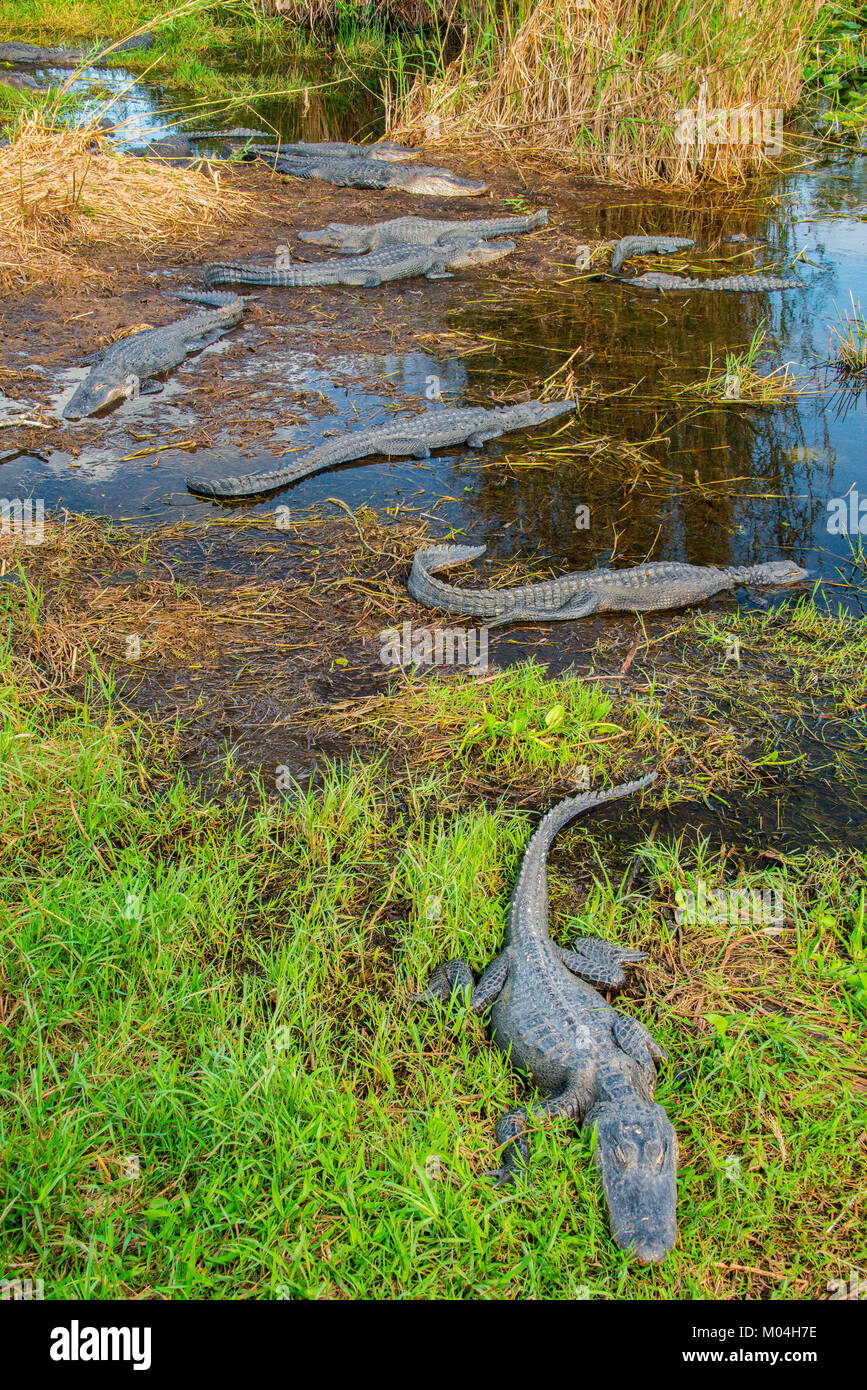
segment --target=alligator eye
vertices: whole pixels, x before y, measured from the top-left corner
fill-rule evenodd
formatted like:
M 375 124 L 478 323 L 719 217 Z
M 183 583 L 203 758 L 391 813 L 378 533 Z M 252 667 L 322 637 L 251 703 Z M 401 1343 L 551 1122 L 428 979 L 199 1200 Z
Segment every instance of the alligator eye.
M 625 1165 L 627 1161 L 627 1157 L 623 1150 L 619 1145 L 615 1144 L 614 1149 L 615 1154 L 620 1161 Z
M 666 1156 L 666 1152 L 664 1148 L 662 1148 L 656 1161 L 656 1167 L 661 1168 L 665 1160 Z

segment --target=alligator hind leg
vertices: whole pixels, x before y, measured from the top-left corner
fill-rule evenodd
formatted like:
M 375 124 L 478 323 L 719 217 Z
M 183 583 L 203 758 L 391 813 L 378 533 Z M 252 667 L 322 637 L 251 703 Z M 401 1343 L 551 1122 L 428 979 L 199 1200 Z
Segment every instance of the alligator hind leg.
M 647 953 L 621 947 L 609 942 L 595 938 L 577 938 L 572 951 L 561 947 L 558 954 L 570 971 L 594 986 L 611 989 L 620 989 L 626 982 L 625 965 L 639 963 L 647 959 Z
M 502 1116 L 497 1125 L 496 1134 L 498 1146 L 502 1149 L 502 1166 L 489 1172 L 499 1186 L 515 1182 L 526 1167 L 529 1155 L 529 1147 L 525 1131 L 531 1120 L 544 1123 L 561 1115 L 567 1115 L 574 1119 L 578 1118 L 580 1110 L 574 1090 L 566 1090 L 539 1103 L 511 1110 Z
M 413 995 L 413 1002 L 429 1002 L 439 999 L 443 1000 L 460 996 L 470 990 L 469 1007 L 472 1013 L 481 1013 L 492 1005 L 500 993 L 507 978 L 511 961 L 511 952 L 506 948 L 486 969 L 475 985 L 468 964 L 457 958 L 446 962 L 435 969 L 425 990 Z

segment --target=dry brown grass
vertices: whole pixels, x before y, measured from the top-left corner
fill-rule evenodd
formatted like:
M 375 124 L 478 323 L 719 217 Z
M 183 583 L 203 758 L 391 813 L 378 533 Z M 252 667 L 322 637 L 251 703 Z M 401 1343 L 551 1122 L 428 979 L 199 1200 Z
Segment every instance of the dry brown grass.
M 113 152 L 105 133 L 93 125 L 67 130 L 53 127 L 50 119 L 36 112 L 23 119 L 11 144 L 0 150 L 0 284 L 31 284 L 50 279 L 54 284 L 93 273 L 94 254 L 105 247 L 136 248 L 148 252 L 168 242 L 193 243 L 204 228 L 236 220 L 251 207 L 249 196 L 224 187 L 217 172 L 206 164 L 190 168 L 171 167 Z
M 405 103 L 394 133 L 452 146 L 487 144 L 511 153 L 544 154 L 599 177 L 640 185 L 656 182 L 684 185 L 708 179 L 737 183 L 769 161 L 767 149 L 735 129 L 733 142 L 716 143 L 712 118 L 689 144 L 677 141 L 678 111 L 688 108 L 699 118 L 714 111 L 791 110 L 800 93 L 805 52 L 820 0 L 792 0 L 787 6 L 745 5 L 739 0 L 693 0 L 676 7 L 653 0 L 528 0 L 512 24 L 507 10 L 484 34 L 468 25 L 462 53 L 434 78 L 418 78 Z

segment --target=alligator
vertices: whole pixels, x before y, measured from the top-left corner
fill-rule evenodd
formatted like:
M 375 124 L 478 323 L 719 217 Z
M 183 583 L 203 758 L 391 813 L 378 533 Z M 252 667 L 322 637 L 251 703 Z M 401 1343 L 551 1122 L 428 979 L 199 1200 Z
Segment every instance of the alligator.
M 555 579 L 504 590 L 460 590 L 432 577 L 433 572 L 477 559 L 485 553 L 487 546 L 441 544 L 423 547 L 416 552 L 407 584 L 409 594 L 421 604 L 453 613 L 484 617 L 489 628 L 511 622 L 572 620 L 603 612 L 654 611 L 687 606 L 742 584 L 794 584 L 807 577 L 808 571 L 787 560 L 737 567 L 698 566 L 677 562 L 648 562 L 624 570 L 601 569 L 567 574 Z
M 610 269 L 612 274 L 616 274 L 620 269 L 627 258 L 652 254 L 674 254 L 679 250 L 689 248 L 695 244 L 693 239 L 669 236 L 630 235 L 623 238 L 614 247 Z
M 104 412 L 143 391 L 161 390 L 157 385 L 141 387 L 143 382 L 177 366 L 191 353 L 199 351 L 240 322 L 245 305 L 244 298 L 228 293 L 203 293 L 191 290 L 185 290 L 168 296 L 209 306 L 207 310 L 198 312 L 158 328 L 142 330 L 109 346 L 96 355 L 90 373 L 78 387 L 62 413 L 64 418 L 73 420 Z
M 428 458 L 434 449 L 465 443 L 473 448 L 480 448 L 487 442 L 505 433 L 532 427 L 574 410 L 576 405 L 574 399 L 554 402 L 530 401 L 511 406 L 494 408 L 438 408 L 394 423 L 365 430 L 348 432 L 327 441 L 302 454 L 296 461 L 272 472 L 213 480 L 198 476 L 188 477 L 185 485 L 195 494 L 216 498 L 238 498 L 254 496 L 277 490 L 300 479 L 340 464 L 372 456 Z
M 700 279 L 655 272 L 650 272 L 630 279 L 622 278 L 620 282 L 631 287 L 661 291 L 691 291 L 696 290 L 750 293 L 780 291 L 802 287 L 799 279 L 764 275 L 738 275 L 718 278 Z
M 142 34 L 118 43 L 110 42 L 90 48 L 60 49 L 43 48 L 24 42 L 0 43 L 0 62 L 26 66 L 73 68 L 85 61 L 91 65 L 103 64 L 108 57 L 136 50 L 146 50 L 152 47 L 154 40 L 153 34 Z
M 285 176 L 326 181 L 334 185 L 379 190 L 394 189 L 412 194 L 445 197 L 476 196 L 488 191 L 486 183 L 464 179 L 445 168 L 422 166 L 405 167 L 402 163 L 388 163 L 382 160 L 361 157 L 353 159 L 309 158 L 290 156 L 259 146 L 253 148 L 252 153 L 268 162 L 273 170 Z
M 625 968 L 646 960 L 646 952 L 628 949 L 597 938 L 579 937 L 570 951 L 551 940 L 548 924 L 547 855 L 557 833 L 580 813 L 648 786 L 658 775 L 654 771 L 639 780 L 561 801 L 542 819 L 527 848 L 509 906 L 503 948 L 475 983 L 467 963 L 452 959 L 436 968 L 425 990 L 413 996 L 414 1003 L 463 998 L 473 1015 L 491 1010 L 491 1040 L 546 1098 L 506 1112 L 496 1127 L 502 1165 L 491 1174 L 499 1185 L 513 1183 L 524 1174 L 529 1156 L 527 1127 L 564 1115 L 597 1136 L 592 1157 L 601 1174 L 614 1240 L 642 1265 L 662 1262 L 676 1242 L 676 1178 L 678 1147 L 674 1130 L 662 1107 L 653 1101 L 657 1063 L 666 1054 L 642 1023 L 615 1010 L 596 989 L 617 990 L 626 982 Z
M 344 254 L 357 254 L 393 245 L 432 245 L 444 239 L 460 237 L 488 239 L 526 232 L 547 224 L 549 215 L 545 209 L 526 216 L 507 216 L 461 222 L 406 216 L 370 225 L 359 225 L 332 223 L 323 229 L 298 233 L 299 239 L 305 242 L 334 247 Z
M 496 242 L 454 240 L 430 246 L 392 246 L 351 258 L 335 258 L 315 264 L 301 265 L 262 266 L 229 263 L 208 265 L 204 273 L 204 284 L 245 284 L 272 287 L 300 287 L 341 284 L 369 288 L 390 281 L 423 275 L 431 279 L 448 277 L 448 267 L 465 268 L 501 259 L 515 249 L 515 242 L 502 239 Z

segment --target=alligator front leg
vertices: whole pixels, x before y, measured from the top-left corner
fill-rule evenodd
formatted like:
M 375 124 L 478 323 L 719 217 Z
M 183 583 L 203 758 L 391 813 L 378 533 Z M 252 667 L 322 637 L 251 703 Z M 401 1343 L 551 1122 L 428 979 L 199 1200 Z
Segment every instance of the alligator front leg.
M 511 962 L 511 952 L 507 947 L 486 969 L 475 985 L 468 964 L 459 959 L 450 960 L 438 966 L 434 971 L 425 990 L 412 996 L 414 1002 L 431 1002 L 435 1000 L 444 1000 L 464 995 L 469 991 L 469 1010 L 474 1013 L 480 1013 L 491 1007 L 502 990 L 507 978 Z
M 629 964 L 637 964 L 647 959 L 647 953 L 621 947 L 615 944 L 595 938 L 578 938 L 574 943 L 574 949 L 558 948 L 561 959 L 570 971 L 594 986 L 610 989 L 618 989 L 624 986 L 627 978 L 623 966 Z
M 524 1132 L 531 1121 L 546 1123 L 560 1115 L 567 1115 L 575 1120 L 579 1117 L 580 1107 L 574 1090 L 567 1089 L 557 1095 L 526 1107 L 520 1107 L 506 1112 L 497 1124 L 496 1134 L 498 1146 L 502 1147 L 502 1166 L 489 1172 L 499 1186 L 515 1183 L 526 1167 L 529 1156 L 529 1145 Z
M 665 1060 L 666 1052 L 640 1021 L 631 1017 L 618 1016 L 613 1029 L 615 1039 L 620 1049 L 644 1067 L 654 1071 L 656 1061 Z

